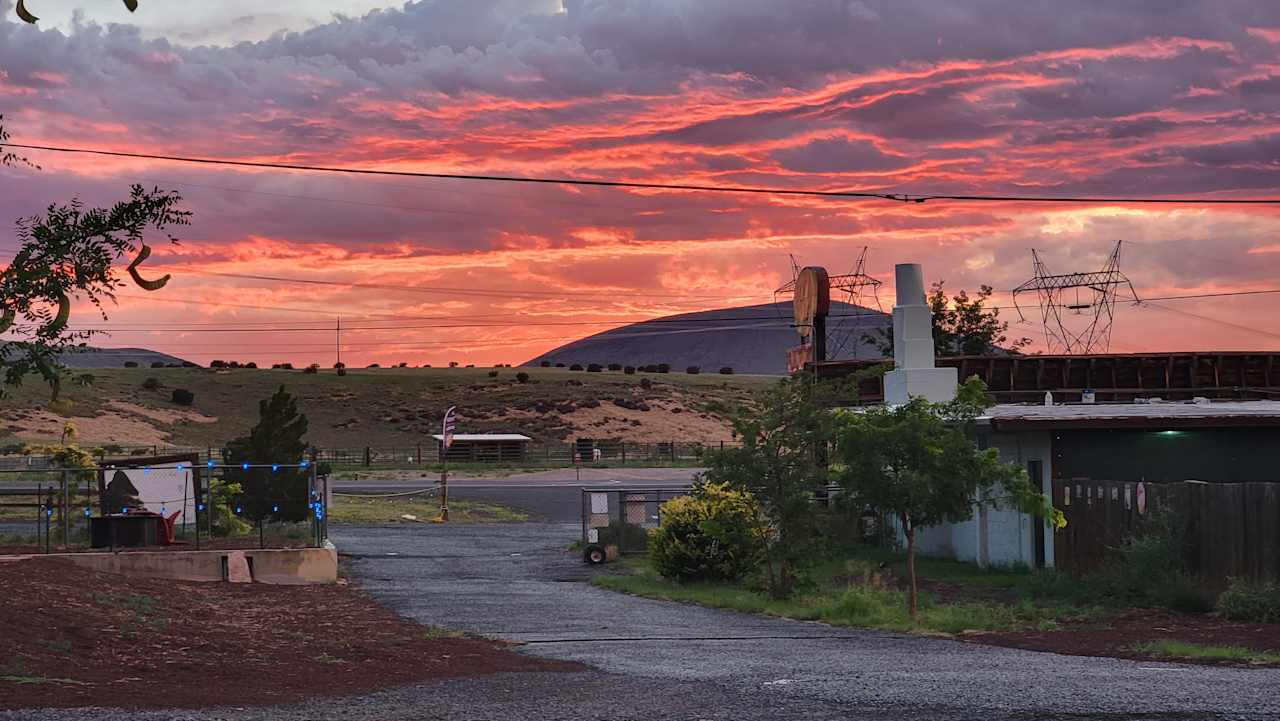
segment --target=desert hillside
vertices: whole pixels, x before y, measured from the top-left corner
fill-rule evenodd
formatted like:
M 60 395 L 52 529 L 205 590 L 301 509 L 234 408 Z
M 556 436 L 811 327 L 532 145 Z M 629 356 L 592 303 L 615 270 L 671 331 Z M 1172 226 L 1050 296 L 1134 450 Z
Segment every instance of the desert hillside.
M 246 430 L 257 418 L 257 404 L 281 384 L 297 396 L 310 422 L 309 439 L 318 446 L 347 448 L 412 445 L 438 432 L 441 415 L 450 404 L 459 406 L 458 432 L 514 432 L 529 435 L 537 441 L 558 441 L 583 436 L 641 442 L 690 441 L 714 442 L 731 438 L 727 417 L 739 405 L 776 379 L 761 376 L 719 375 L 592 373 L 551 368 L 350 369 L 344 377 L 329 368 L 312 375 L 296 370 L 171 368 L 98 369 L 93 386 L 65 388 L 64 400 L 51 409 L 46 388 L 33 379 L 0 402 L 0 440 L 8 443 L 59 438 L 64 422 L 71 419 L 85 444 L 216 446 Z M 173 389 L 191 390 L 195 401 L 188 407 L 172 402 Z M 516 375 L 527 372 L 529 382 L 519 383 Z

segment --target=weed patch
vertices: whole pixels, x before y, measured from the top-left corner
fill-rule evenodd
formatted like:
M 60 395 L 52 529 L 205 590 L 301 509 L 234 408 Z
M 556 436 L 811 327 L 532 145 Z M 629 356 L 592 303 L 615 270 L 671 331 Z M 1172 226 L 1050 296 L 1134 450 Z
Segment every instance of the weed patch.
M 1280 654 L 1252 649 L 1240 646 L 1214 646 L 1174 640 L 1162 640 L 1136 644 L 1132 650 L 1163 658 L 1202 661 L 1219 661 L 1256 664 L 1269 664 L 1280 663 Z

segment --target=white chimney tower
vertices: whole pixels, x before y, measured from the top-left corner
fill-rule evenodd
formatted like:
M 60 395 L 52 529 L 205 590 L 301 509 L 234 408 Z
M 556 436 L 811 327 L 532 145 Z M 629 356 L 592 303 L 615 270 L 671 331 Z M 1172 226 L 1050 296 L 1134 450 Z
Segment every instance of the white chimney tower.
M 893 310 L 894 358 L 896 368 L 884 376 L 884 396 L 886 405 L 897 405 L 905 403 L 912 397 L 922 397 L 931 402 L 945 402 L 955 399 L 958 373 L 956 368 L 936 368 L 931 313 L 925 297 L 921 264 L 897 264 L 895 268 L 896 282 L 896 304 Z

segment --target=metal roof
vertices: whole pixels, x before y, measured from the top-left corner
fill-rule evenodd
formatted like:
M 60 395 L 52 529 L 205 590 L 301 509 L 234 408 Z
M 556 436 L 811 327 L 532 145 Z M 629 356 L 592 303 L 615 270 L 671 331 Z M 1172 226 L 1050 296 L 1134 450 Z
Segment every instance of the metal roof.
M 530 437 L 519 434 L 456 434 L 452 436 L 454 441 L 467 441 L 480 442 L 487 441 L 498 442 L 505 441 L 509 442 L 520 441 L 532 441 Z M 431 436 L 437 440 L 443 440 L 443 435 L 439 434 Z
M 979 423 L 989 423 L 997 429 L 1042 428 L 1145 428 L 1239 426 L 1280 426 L 1280 401 L 1259 400 L 1254 401 L 1149 402 L 1145 403 L 1037 405 L 999 404 L 991 407 L 977 419 Z

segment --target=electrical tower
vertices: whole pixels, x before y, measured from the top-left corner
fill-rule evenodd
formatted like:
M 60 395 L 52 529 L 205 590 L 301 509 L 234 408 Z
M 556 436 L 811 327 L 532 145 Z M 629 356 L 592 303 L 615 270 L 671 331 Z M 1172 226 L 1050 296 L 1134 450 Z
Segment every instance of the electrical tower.
M 859 341 L 863 330 L 864 320 L 872 317 L 868 307 L 868 302 L 874 302 L 878 311 L 884 313 L 877 294 L 882 281 L 866 274 L 865 265 L 868 247 L 864 247 L 859 254 L 854 268 L 850 273 L 829 277 L 829 290 L 842 292 L 841 300 L 853 307 L 853 317 L 849 318 L 844 314 L 837 316 L 841 320 L 828 329 L 826 359 L 837 359 L 850 349 L 855 358 L 860 345 Z M 789 255 L 793 273 L 792 280 L 775 290 L 775 303 L 777 296 L 795 294 L 797 279 L 802 269 L 793 255 Z
M 1118 240 L 1103 269 L 1096 271 L 1051 275 L 1036 250 L 1032 249 L 1034 268 L 1033 277 L 1013 290 L 1013 301 L 1021 320 L 1025 321 L 1018 295 L 1035 292 L 1037 298 L 1049 353 L 1079 355 L 1106 351 L 1109 347 L 1115 304 L 1121 292 L 1127 288 L 1135 304 L 1140 301 L 1133 284 L 1120 270 L 1119 265 L 1122 242 Z

